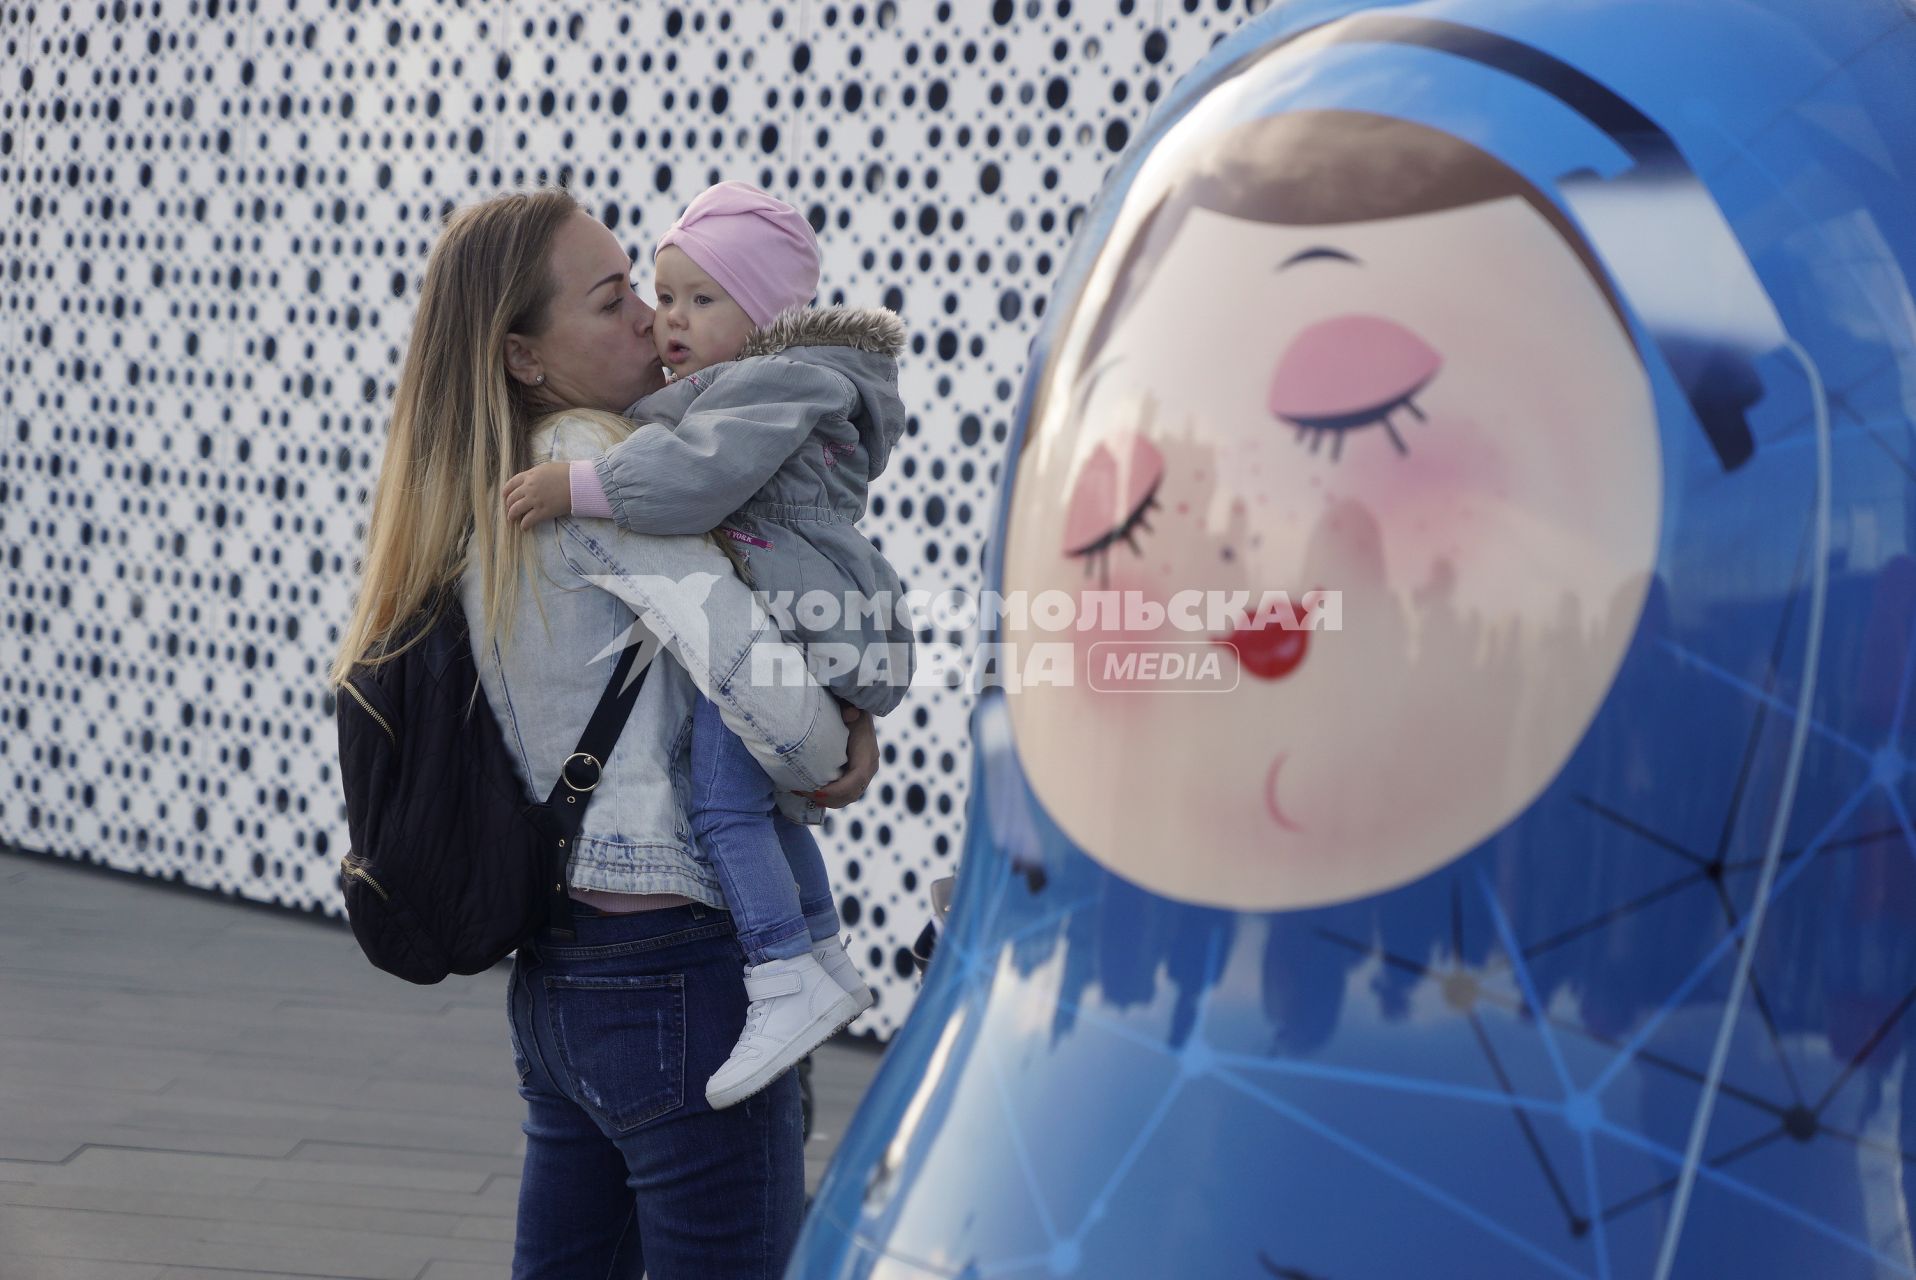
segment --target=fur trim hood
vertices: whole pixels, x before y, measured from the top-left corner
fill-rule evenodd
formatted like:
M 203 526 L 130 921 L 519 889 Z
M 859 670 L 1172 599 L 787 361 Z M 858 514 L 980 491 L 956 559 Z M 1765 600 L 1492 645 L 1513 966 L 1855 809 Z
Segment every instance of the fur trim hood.
M 792 308 L 780 314 L 769 324 L 751 332 L 737 358 L 767 355 L 802 347 L 844 347 L 895 358 L 905 345 L 906 330 L 901 319 L 892 311 L 882 308 L 834 306 L 819 308 Z

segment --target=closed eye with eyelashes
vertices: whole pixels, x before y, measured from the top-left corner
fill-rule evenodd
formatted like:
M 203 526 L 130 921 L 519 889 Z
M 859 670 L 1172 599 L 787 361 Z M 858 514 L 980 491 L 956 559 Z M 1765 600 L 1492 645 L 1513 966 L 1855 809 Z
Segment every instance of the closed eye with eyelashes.
M 1284 353 L 1272 375 L 1268 396 L 1269 412 L 1295 429 L 1298 441 L 1317 453 L 1328 437 L 1332 461 L 1338 460 L 1348 434 L 1381 425 L 1398 455 L 1408 454 L 1409 447 L 1397 424 L 1400 414 L 1421 423 L 1426 418 L 1415 402 L 1444 366 L 1442 356 L 1419 336 L 1393 320 L 1371 315 L 1345 315 L 1321 321 L 1297 336 Z
M 1123 543 L 1135 554 L 1142 555 L 1138 535 L 1152 531 L 1148 518 L 1158 506 L 1157 493 L 1165 471 L 1162 454 L 1140 433 L 1119 444 L 1124 460 L 1111 447 L 1101 443 L 1093 451 L 1075 480 L 1068 503 L 1062 550 L 1065 557 L 1085 560 L 1087 577 L 1096 571 L 1101 583 L 1108 580 L 1110 551 Z
M 1398 413 L 1406 413 L 1420 423 L 1426 421 L 1426 414 L 1415 405 L 1414 397 L 1423 391 L 1425 383 L 1394 400 L 1346 414 L 1314 418 L 1278 415 L 1295 428 L 1297 440 L 1316 454 L 1327 436 L 1332 440 L 1331 457 L 1334 462 L 1340 459 L 1344 438 L 1351 433 L 1374 426 L 1382 426 L 1398 454 L 1407 455 L 1410 450 L 1391 418 Z
M 1120 523 L 1086 545 L 1066 552 L 1068 556 L 1085 559 L 1085 576 L 1090 576 L 1095 568 L 1101 586 L 1108 585 L 1110 552 L 1119 543 L 1127 544 L 1136 555 L 1144 554 L 1137 541 L 1139 532 L 1152 532 L 1147 516 L 1159 507 L 1154 486 Z

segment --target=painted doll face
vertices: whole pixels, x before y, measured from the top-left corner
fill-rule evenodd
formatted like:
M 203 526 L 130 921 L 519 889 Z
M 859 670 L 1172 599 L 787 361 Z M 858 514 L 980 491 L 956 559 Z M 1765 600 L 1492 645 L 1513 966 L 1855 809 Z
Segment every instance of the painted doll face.
M 1221 629 L 1006 631 L 1007 642 L 1070 644 L 1072 683 L 1025 686 L 1008 699 L 1017 751 L 1037 797 L 1092 858 L 1169 898 L 1249 909 L 1298 907 L 1357 898 L 1406 882 L 1467 852 L 1521 812 L 1558 773 L 1604 699 L 1640 616 L 1657 548 L 1662 472 L 1650 387 L 1628 336 L 1576 254 L 1532 205 L 1514 196 L 1429 214 L 1326 226 L 1286 226 L 1191 210 L 1098 351 L 1066 334 L 1047 402 L 1019 460 L 1006 543 L 1004 591 L 1072 593 L 1117 591 L 1165 604 L 1178 592 L 1341 592 L 1341 630 L 1289 631 L 1245 617 Z M 1216 682 L 1129 681 L 1106 664 L 1111 642 L 1218 656 Z

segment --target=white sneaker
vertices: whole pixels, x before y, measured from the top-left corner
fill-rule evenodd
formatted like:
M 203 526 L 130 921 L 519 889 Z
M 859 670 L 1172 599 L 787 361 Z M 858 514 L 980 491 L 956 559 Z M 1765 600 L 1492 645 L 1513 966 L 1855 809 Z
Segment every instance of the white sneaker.
M 840 939 L 834 937 L 815 944 L 811 952 L 843 990 L 854 997 L 857 1002 L 854 1018 L 873 1006 L 874 998 L 856 966 L 847 953 Z
M 860 1009 L 854 996 L 843 990 L 817 957 L 808 952 L 792 958 L 774 960 L 745 969 L 745 985 L 750 1001 L 744 1030 L 733 1052 L 706 1084 L 706 1098 L 714 1110 L 726 1108 L 759 1092 L 850 1021 Z

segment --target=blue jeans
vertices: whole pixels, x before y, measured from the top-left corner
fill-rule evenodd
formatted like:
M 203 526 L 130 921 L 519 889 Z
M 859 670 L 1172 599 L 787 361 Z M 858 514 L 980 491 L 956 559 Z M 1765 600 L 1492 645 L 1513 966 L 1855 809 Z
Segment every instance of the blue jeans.
M 803 1215 L 804 1187 L 799 1089 L 792 1071 L 749 1100 L 715 1113 L 704 1100 L 704 1083 L 731 1052 L 743 1028 L 747 1002 L 740 974 L 742 955 L 728 914 L 698 905 L 610 916 L 575 903 L 576 940 L 561 946 L 543 931 L 517 952 L 508 992 L 512 1046 L 527 1114 L 523 1127 L 527 1142 L 519 1204 L 512 1280 L 774 1280 L 782 1275 Z
M 701 697 L 695 710 L 691 746 L 691 827 L 699 855 L 716 871 L 749 965 L 801 955 L 816 942 L 837 936 L 840 924 L 823 859 L 809 830 L 777 812 L 772 781 L 737 736 L 727 729 L 712 702 Z

